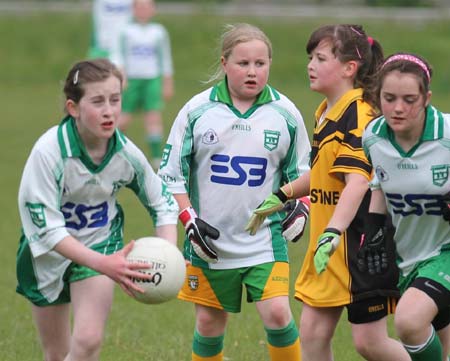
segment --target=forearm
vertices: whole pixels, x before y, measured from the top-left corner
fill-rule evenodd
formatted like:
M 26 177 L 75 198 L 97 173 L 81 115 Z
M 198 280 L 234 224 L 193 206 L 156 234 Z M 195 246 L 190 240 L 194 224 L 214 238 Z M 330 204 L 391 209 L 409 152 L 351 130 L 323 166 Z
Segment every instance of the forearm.
M 184 210 L 184 209 L 192 206 L 189 198 L 187 194 L 188 193 L 179 193 L 177 194 L 173 194 L 173 195 L 177 202 L 179 206 L 179 210 L 181 211 Z
M 171 224 L 169 225 L 164 225 L 156 227 L 155 232 L 156 236 L 167 240 L 172 243 L 172 244 L 177 245 L 177 229 L 176 225 Z
M 102 260 L 105 256 L 87 247 L 80 242 L 72 236 L 67 236 L 54 247 L 54 249 L 56 252 L 78 264 L 88 267 L 100 272 Z
M 173 78 L 170 76 L 164 76 L 163 83 L 163 96 L 165 100 L 169 100 L 173 95 L 174 93 Z
M 301 176 L 295 180 L 289 183 L 282 186 L 281 189 L 286 196 L 290 199 L 294 199 L 309 195 L 310 189 L 310 172 L 308 171 Z
M 357 174 L 353 174 L 346 178 L 347 183 L 342 192 L 332 216 L 326 228 L 334 228 L 342 232 L 345 231 L 353 220 L 362 201 L 368 189 L 368 181 L 362 176 Z
M 384 195 L 381 189 L 376 189 L 378 190 L 372 190 L 371 195 L 371 199 L 369 209 L 369 213 L 387 214 L 387 209 L 386 202 L 384 196 Z

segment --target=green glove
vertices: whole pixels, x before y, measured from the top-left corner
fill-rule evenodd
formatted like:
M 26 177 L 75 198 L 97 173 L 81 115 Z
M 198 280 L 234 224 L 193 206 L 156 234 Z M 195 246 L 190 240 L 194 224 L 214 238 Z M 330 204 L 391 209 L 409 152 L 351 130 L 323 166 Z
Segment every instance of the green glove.
M 334 252 L 339 244 L 340 240 L 341 233 L 339 230 L 332 228 L 327 228 L 319 237 L 317 247 L 315 251 L 314 258 L 314 265 L 317 273 L 319 274 L 323 272 L 327 267 L 330 257 Z
M 266 217 L 274 213 L 283 209 L 284 203 L 287 199 L 286 195 L 280 190 L 279 191 L 268 196 L 258 207 L 253 213 L 245 229 L 247 231 L 254 236 L 261 225 L 264 221 Z

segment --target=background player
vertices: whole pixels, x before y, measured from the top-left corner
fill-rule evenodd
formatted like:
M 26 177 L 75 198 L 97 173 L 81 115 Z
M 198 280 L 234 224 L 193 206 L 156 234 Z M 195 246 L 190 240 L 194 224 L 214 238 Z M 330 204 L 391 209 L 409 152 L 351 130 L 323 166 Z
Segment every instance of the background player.
M 296 285 L 295 297 L 303 302 L 300 324 L 303 361 L 333 360 L 331 340 L 345 305 L 352 328 L 353 341 L 358 352 L 367 360 L 410 360 L 399 342 L 387 336 L 387 316 L 392 310 L 399 293 L 395 281 L 398 273 L 393 260 L 394 254 L 393 249 L 389 249 L 392 267 L 382 275 L 372 276 L 360 272 L 357 266 L 357 256 L 369 199 L 368 184 L 372 169 L 362 149 L 361 138 L 364 128 L 372 118 L 374 98 L 371 88 L 373 75 L 383 60 L 382 48 L 377 41 L 367 36 L 362 27 L 358 25 L 337 24 L 320 27 L 312 33 L 306 47 L 310 60 L 307 67 L 311 90 L 324 94 L 325 98 L 316 111 L 311 160 L 311 170 L 292 183 L 290 187 L 286 185 L 275 195 L 271 195 L 256 212 L 263 217 L 273 209 L 280 208 L 287 195 L 291 198 L 310 194 L 311 203 L 310 216 L 310 241 Z M 255 222 L 250 222 L 249 229 L 253 228 Z
M 114 281 L 118 283 L 127 294 L 131 295 L 131 289 L 139 291 L 130 278 L 147 278 L 138 270 L 143 264 L 129 264 L 125 258 L 134 245 L 132 241 L 123 250 L 123 212 L 116 199 L 117 192 L 124 187 L 132 189 L 152 216 L 156 229 L 156 235 L 177 243 L 176 227 L 178 206 L 164 184 L 151 168 L 142 152 L 116 129 L 121 107 L 121 73 L 112 63 L 104 59 L 76 63 L 69 72 L 64 87 L 67 115 L 59 125 L 48 130 L 35 144 L 25 166 L 19 191 L 19 208 L 23 231 L 17 256 L 18 292 L 30 300 L 34 319 L 39 333 L 46 360 L 98 360 L 106 322 L 113 298 Z M 70 311 L 73 306 L 73 328 L 72 332 Z
M 450 344 L 450 216 L 449 203 L 450 181 L 448 175 L 450 152 L 450 115 L 442 113 L 430 104 L 431 93 L 430 86 L 432 71 L 425 59 L 413 54 L 397 53 L 387 58 L 380 72 L 378 80 L 378 101 L 383 116 L 370 123 L 363 137 L 364 148 L 375 170 L 370 211 L 378 217 L 384 217 L 387 212 L 391 215 L 396 232 L 394 237 L 398 256 L 400 272 L 399 286 L 402 293 L 395 315 L 395 326 L 398 334 L 413 361 L 447 360 Z M 378 254 L 383 243 L 372 244 L 367 237 L 366 243 L 373 255 Z
M 172 127 L 158 174 L 165 179 L 178 202 L 181 210 L 180 219 L 185 226 L 188 235 L 184 248 L 185 256 L 192 264 L 187 269 L 187 279 L 178 298 L 195 303 L 196 316 L 192 360 L 223 361 L 223 340 L 229 312 L 241 312 L 242 286 L 246 287 L 248 301 L 254 303 L 266 329 L 270 359 L 280 361 L 298 361 L 300 357 L 298 331 L 289 308 L 289 268 L 286 243 L 281 234 L 280 214 L 276 214 L 251 238 L 244 230 L 246 220 L 261 200 L 261 196 L 296 178 L 306 171 L 310 145 L 300 112 L 289 99 L 267 84 L 272 57 L 271 42 L 260 29 L 248 24 L 239 24 L 228 27 L 222 38 L 221 64 L 216 78 L 226 75 L 212 87 L 192 98 L 180 111 Z
M 127 24 L 132 18 L 132 0 L 93 0 L 92 15 L 93 26 L 91 37 L 91 42 L 88 55 L 91 58 L 108 58 L 114 61 L 113 54 L 118 46 L 118 41 L 120 32 L 123 26 Z
M 141 108 L 144 110 L 144 119 L 147 143 L 150 151 L 150 158 L 154 169 L 158 168 L 161 160 L 163 136 L 162 110 L 164 101 L 169 100 L 173 95 L 173 67 L 169 36 L 163 25 L 152 21 L 155 11 L 154 0 L 134 0 L 133 5 L 134 22 L 127 25 L 123 30 L 120 37 L 119 53 L 117 56 L 118 62 L 123 68 L 127 81 L 123 96 L 123 111 L 120 121 L 119 126 L 122 131 L 126 130 L 132 118 L 132 114 Z

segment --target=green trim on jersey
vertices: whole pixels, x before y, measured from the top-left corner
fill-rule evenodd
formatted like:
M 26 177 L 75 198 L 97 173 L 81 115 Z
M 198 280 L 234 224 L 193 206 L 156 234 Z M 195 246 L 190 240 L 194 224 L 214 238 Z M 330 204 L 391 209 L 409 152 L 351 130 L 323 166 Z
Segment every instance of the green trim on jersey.
M 63 158 L 78 157 L 82 162 L 91 172 L 96 173 L 101 172 L 108 163 L 114 154 L 121 150 L 126 142 L 125 137 L 120 135 L 120 131 L 116 130 L 113 136 L 108 143 L 108 148 L 105 156 L 100 165 L 98 165 L 93 162 L 80 137 L 76 127 L 75 120 L 72 116 L 68 115 L 61 122 L 58 128 L 58 142 L 60 146 L 61 152 Z
M 182 175 L 186 181 L 187 193 L 190 194 L 192 186 L 190 177 L 191 171 L 190 169 L 191 165 L 191 158 L 193 158 L 192 150 L 194 142 L 194 129 L 196 121 L 209 109 L 215 106 L 215 104 L 205 104 L 194 110 L 188 114 L 188 125 L 186 128 L 182 138 L 182 146 L 180 154 L 180 163 L 182 170 Z M 192 198 L 191 201 L 195 208 L 197 206 Z
M 133 179 L 126 187 L 132 190 L 136 195 L 144 206 L 147 211 L 150 215 L 155 225 L 156 223 L 156 213 L 153 209 L 148 206 L 150 204 L 150 200 L 143 186 L 142 186 L 145 182 L 146 177 L 145 176 L 145 172 L 138 161 L 125 152 L 124 151 L 123 155 L 129 162 L 133 167 L 135 171 L 135 175 Z
M 424 129 L 422 136 L 417 144 L 406 153 L 401 146 L 395 141 L 395 134 L 389 126 L 384 116 L 379 117 L 375 121 L 372 132 L 382 138 L 388 139 L 393 146 L 399 153 L 403 157 L 411 157 L 423 142 L 428 141 L 437 140 L 443 138 L 444 132 L 444 121 L 443 114 L 433 106 L 429 105 L 426 109 L 426 115 Z M 368 141 L 365 148 L 369 149 L 372 142 Z
M 293 115 L 288 111 L 284 108 L 276 104 L 271 105 L 278 113 L 282 115 L 286 122 L 290 137 L 291 140 L 289 149 L 287 154 L 281 167 L 283 176 L 281 184 L 285 183 L 289 183 L 298 178 L 300 175 L 297 169 L 296 165 L 298 161 L 296 145 L 297 129 L 297 122 Z M 285 165 L 286 163 L 291 165 L 286 168 Z M 280 187 L 277 184 L 277 188 L 272 190 L 275 191 Z
M 216 84 L 213 88 L 210 95 L 210 101 L 221 102 L 227 105 L 233 112 L 237 117 L 245 119 L 249 118 L 260 106 L 271 102 L 280 99 L 279 93 L 273 88 L 268 85 L 266 85 L 256 99 L 255 103 L 243 114 L 239 110 L 234 107 L 228 88 L 227 78 L 225 76 L 225 79 Z

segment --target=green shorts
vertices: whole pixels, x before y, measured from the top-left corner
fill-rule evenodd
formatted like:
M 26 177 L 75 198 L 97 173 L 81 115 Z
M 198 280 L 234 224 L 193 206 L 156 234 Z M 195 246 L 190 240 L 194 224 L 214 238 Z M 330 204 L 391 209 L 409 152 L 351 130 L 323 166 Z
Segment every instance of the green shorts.
M 245 285 L 247 294 L 247 302 L 261 301 L 267 299 L 279 296 L 289 296 L 289 264 L 285 262 L 272 262 L 259 265 L 234 269 L 224 270 L 217 270 L 205 269 L 189 265 L 187 269 L 187 273 L 185 282 L 178 296 L 179 299 L 235 313 L 240 313 L 243 288 Z
M 122 108 L 124 112 L 129 113 L 135 112 L 141 109 L 145 111 L 160 110 L 163 108 L 162 91 L 162 78 L 160 77 L 150 79 L 128 79 L 127 87 L 124 90 L 122 98 Z
M 16 292 L 22 295 L 34 304 L 38 306 L 44 306 L 68 303 L 71 301 L 70 292 L 70 283 L 99 275 L 99 273 L 87 267 L 76 264 L 65 258 L 56 252 L 52 251 L 37 258 L 32 256 L 26 237 L 22 236 L 19 249 L 17 255 L 17 263 L 16 268 L 18 284 L 16 288 Z M 124 247 L 121 239 L 116 238 L 104 241 L 91 247 L 91 249 L 103 254 L 111 254 Z
M 400 276 L 398 285 L 402 295 L 415 279 L 420 278 L 426 278 L 435 281 L 450 291 L 450 247 L 446 247 L 440 254 L 422 262 L 417 263 L 413 270 L 406 277 Z

